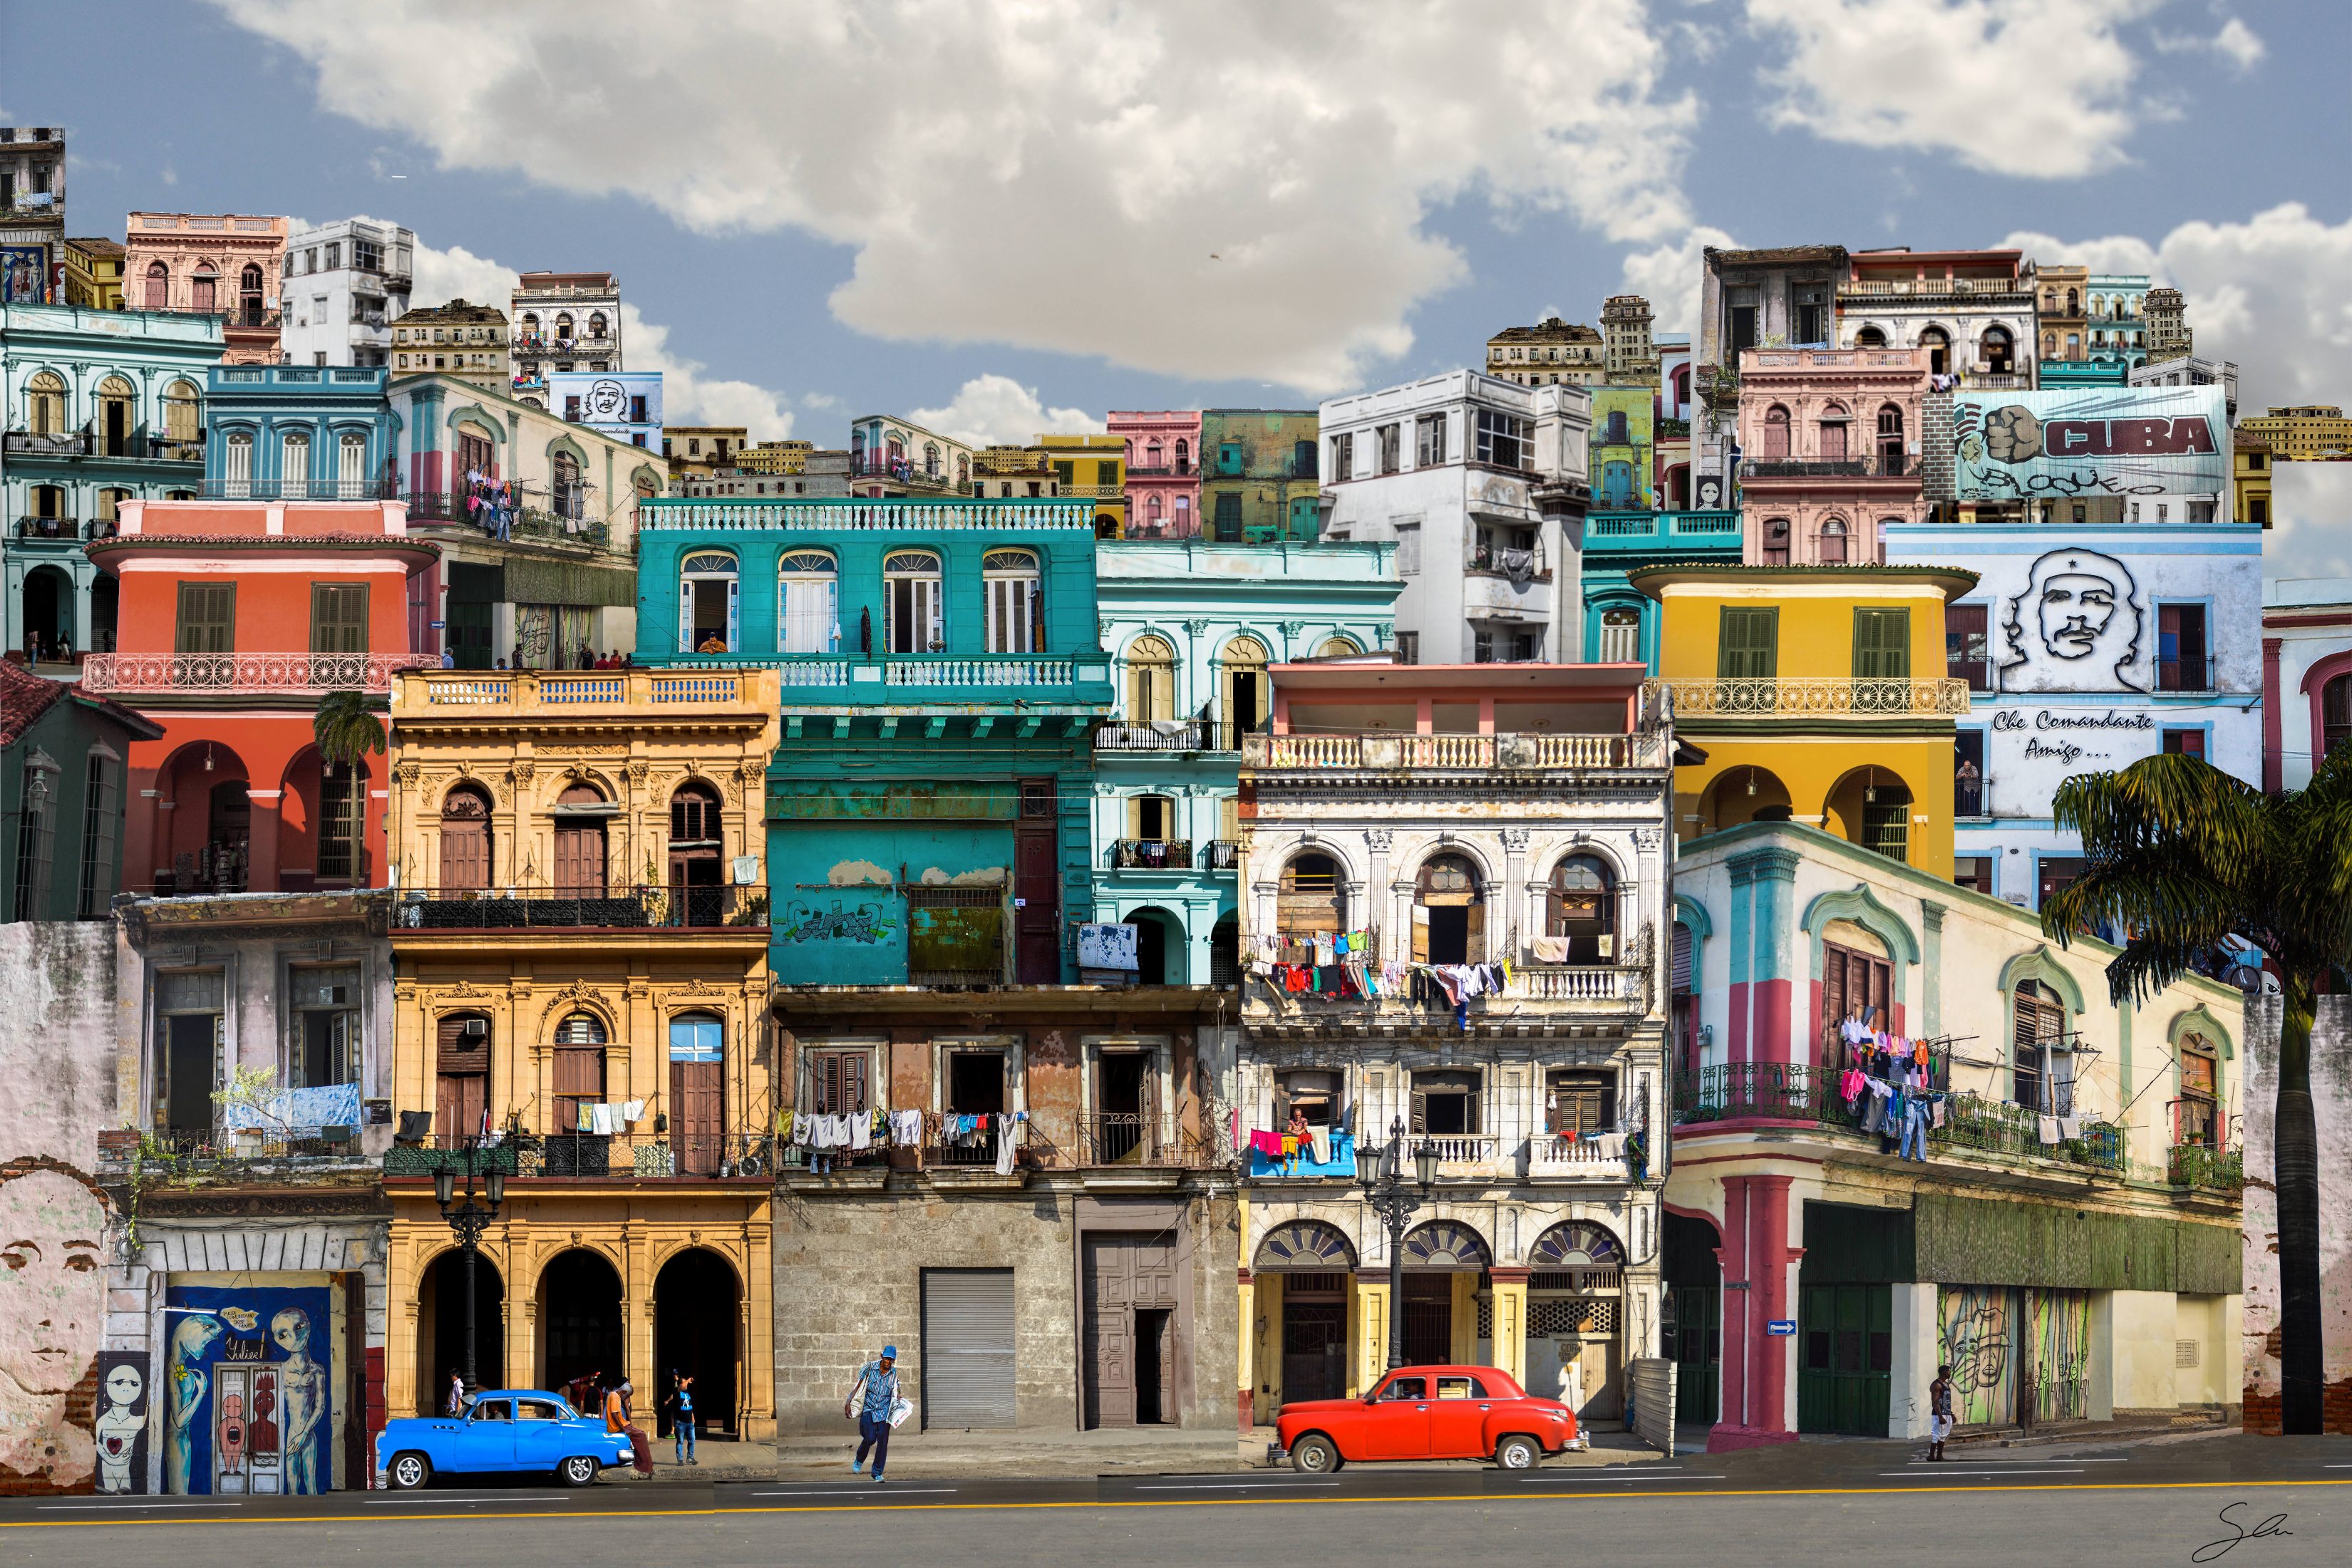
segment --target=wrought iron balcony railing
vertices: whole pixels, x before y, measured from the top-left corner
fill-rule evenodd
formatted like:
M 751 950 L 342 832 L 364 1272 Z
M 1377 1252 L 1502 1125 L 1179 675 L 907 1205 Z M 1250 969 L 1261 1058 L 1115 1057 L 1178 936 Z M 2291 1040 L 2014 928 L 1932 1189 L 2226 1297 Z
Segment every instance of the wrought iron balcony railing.
M 671 1128 L 654 1132 L 649 1115 L 639 1126 L 604 1133 L 567 1131 L 504 1133 L 498 1143 L 475 1149 L 476 1170 L 499 1169 L 516 1178 L 705 1179 L 774 1178 L 778 1149 L 775 1138 L 762 1132 Z M 383 1158 L 385 1176 L 428 1175 L 452 1160 L 469 1140 L 460 1132 L 435 1132 L 419 1144 L 395 1145 Z
M 1789 678 L 1781 679 L 1678 679 L 1645 681 L 1645 698 L 1669 693 L 1678 718 L 1721 716 L 1759 717 L 1859 716 L 1873 717 L 1965 716 L 1969 710 L 1968 683 L 1954 679 L 1877 679 L 1843 678 Z
M 88 655 L 83 663 L 82 685 L 92 691 L 128 696 L 198 693 L 319 695 L 336 690 L 388 691 L 394 672 L 420 665 L 424 656 L 413 654 L 331 654 L 296 652 L 188 654 L 117 653 Z
M 767 928 L 770 899 L 765 886 L 731 884 L 714 886 L 653 886 L 603 889 L 410 889 L 401 891 L 391 919 L 394 933 L 428 931 L 479 931 L 518 929 L 667 929 Z
M 1859 1118 L 1846 1109 L 1836 1070 L 1802 1064 L 1731 1062 L 1675 1075 L 1674 1119 L 1678 1127 L 1748 1118 L 1811 1123 L 1826 1129 L 1860 1132 Z M 2123 1129 L 2109 1122 L 2083 1117 L 2074 1138 L 2042 1142 L 2042 1116 L 2032 1108 L 1985 1099 L 1967 1090 L 1945 1093 L 1946 1121 L 1926 1130 L 1929 1146 L 2011 1159 L 2033 1159 L 2076 1166 L 2120 1178 L 2126 1167 Z
M 1114 841 L 1111 860 L 1112 868 L 1121 869 L 1191 869 L 1193 864 L 1192 842 L 1185 839 L 1147 839 L 1123 838 Z
M 2174 1144 L 2168 1151 L 2168 1177 L 2170 1185 L 2228 1194 L 2242 1193 L 2244 1180 L 2243 1148 L 2193 1143 Z

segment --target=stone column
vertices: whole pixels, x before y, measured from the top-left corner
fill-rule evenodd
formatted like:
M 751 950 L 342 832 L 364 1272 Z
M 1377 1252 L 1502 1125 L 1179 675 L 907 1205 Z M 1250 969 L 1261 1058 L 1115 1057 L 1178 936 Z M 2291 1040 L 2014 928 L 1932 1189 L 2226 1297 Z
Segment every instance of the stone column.
M 1350 1321 L 1355 1381 L 1348 1391 L 1349 1397 L 1360 1397 L 1376 1384 L 1386 1370 L 1390 1323 L 1389 1279 L 1384 1265 L 1377 1269 L 1367 1268 L 1354 1275 L 1354 1296 L 1351 1303 Z
M 1254 1365 L 1255 1306 L 1255 1289 L 1251 1270 L 1245 1266 L 1237 1270 L 1239 1307 L 1237 1343 L 1237 1426 L 1245 1436 L 1255 1423 L 1254 1400 L 1256 1380 Z
M 1497 1268 L 1488 1270 L 1492 1291 L 1491 1315 L 1492 1319 L 1491 1363 L 1526 1387 L 1526 1313 L 1529 1275 L 1528 1269 Z M 1528 1390 L 1538 1397 L 1549 1397 L 1551 1391 Z
M 1794 1178 L 1779 1175 L 1739 1175 L 1725 1177 L 1726 1220 L 1720 1257 L 1724 1277 L 1722 1401 L 1719 1419 L 1709 1435 L 1709 1452 L 1795 1442 L 1787 1408 L 1798 1337 L 1769 1335 L 1769 1323 L 1793 1316 L 1790 1279 L 1803 1249 L 1788 1247 L 1789 1190 Z
M 1369 859 L 1366 885 L 1370 898 L 1377 899 L 1388 881 L 1387 859 L 1392 836 L 1389 828 L 1368 829 L 1364 836 Z M 1410 957 L 1409 932 L 1403 946 L 1400 947 L 1387 919 L 1383 916 L 1381 922 L 1383 928 L 1374 952 L 1378 958 L 1393 963 Z
M 1489 899 L 1486 959 L 1490 960 L 1499 955 L 1516 963 L 1527 947 L 1529 897 L 1528 892 L 1526 854 L 1529 835 L 1526 828 L 1504 828 L 1499 835 L 1506 857 L 1500 883 L 1501 900 Z

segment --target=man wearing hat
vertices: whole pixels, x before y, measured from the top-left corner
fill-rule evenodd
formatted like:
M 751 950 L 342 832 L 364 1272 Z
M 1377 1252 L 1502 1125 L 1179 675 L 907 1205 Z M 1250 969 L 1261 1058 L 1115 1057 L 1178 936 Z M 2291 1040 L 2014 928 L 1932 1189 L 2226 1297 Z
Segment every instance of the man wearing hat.
M 898 1378 L 894 1369 L 898 1353 L 895 1345 L 886 1345 L 877 1359 L 862 1366 L 845 1403 L 845 1418 L 855 1416 L 859 1425 L 861 1442 L 853 1463 L 853 1473 L 862 1473 L 869 1450 L 873 1456 L 873 1479 L 877 1484 L 884 1483 L 892 1414 L 898 1398 Z

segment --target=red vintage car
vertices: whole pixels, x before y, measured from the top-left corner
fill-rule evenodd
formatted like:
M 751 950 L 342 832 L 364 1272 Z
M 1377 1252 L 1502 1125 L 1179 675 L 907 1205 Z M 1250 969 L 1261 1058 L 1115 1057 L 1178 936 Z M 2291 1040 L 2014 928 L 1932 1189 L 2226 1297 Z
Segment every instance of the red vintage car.
M 1546 1454 L 1559 1453 L 1577 1438 L 1578 1429 L 1574 1414 L 1561 1402 L 1530 1396 L 1508 1375 L 1487 1366 L 1419 1366 L 1392 1370 L 1362 1399 L 1301 1401 L 1282 1405 L 1276 1418 L 1277 1441 L 1269 1447 L 1270 1463 L 1287 1456 L 1295 1470 L 1328 1474 L 1352 1461 L 1493 1458 L 1502 1468 L 1533 1468 Z

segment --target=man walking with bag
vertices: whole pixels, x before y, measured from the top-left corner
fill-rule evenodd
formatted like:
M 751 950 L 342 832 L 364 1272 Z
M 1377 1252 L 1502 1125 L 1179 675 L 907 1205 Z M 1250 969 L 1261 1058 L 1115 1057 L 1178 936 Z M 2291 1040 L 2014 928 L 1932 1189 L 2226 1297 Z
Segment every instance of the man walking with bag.
M 873 1456 L 873 1479 L 877 1484 L 884 1484 L 887 1448 L 895 1409 L 899 1398 L 898 1375 L 895 1371 L 896 1346 L 886 1344 L 877 1359 L 862 1366 L 845 1403 L 844 1416 L 858 1420 L 861 1441 L 852 1466 L 853 1473 L 862 1473 L 869 1450 Z

